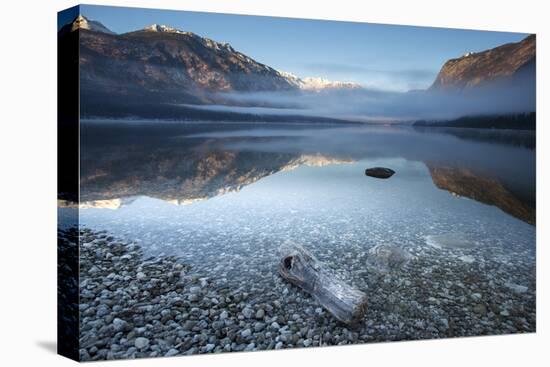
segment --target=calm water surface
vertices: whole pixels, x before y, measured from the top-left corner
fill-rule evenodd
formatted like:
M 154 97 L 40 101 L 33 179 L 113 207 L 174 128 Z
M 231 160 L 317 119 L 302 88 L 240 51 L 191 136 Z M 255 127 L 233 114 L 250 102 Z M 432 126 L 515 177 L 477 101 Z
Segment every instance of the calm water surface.
M 266 296 L 265 289 L 282 289 L 281 280 L 275 275 L 281 245 L 293 243 L 301 244 L 349 282 L 369 292 L 371 299 L 384 296 L 379 302 L 386 305 L 391 294 L 379 294 L 381 276 L 370 265 L 369 250 L 380 243 L 395 246 L 411 254 L 415 265 L 395 274 L 397 282 L 406 282 L 408 289 L 427 288 L 412 295 L 400 295 L 411 301 L 438 300 L 456 284 L 463 289 L 448 312 L 464 318 L 465 307 L 472 307 L 471 294 L 511 305 L 533 318 L 514 328 L 533 331 L 535 291 L 535 165 L 534 134 L 526 132 L 486 131 L 447 129 L 418 130 L 408 127 L 328 126 L 294 125 L 115 123 L 97 121 L 82 123 L 80 225 L 140 243 L 147 256 L 178 255 L 199 275 L 215 280 L 220 286 L 246 290 L 259 299 Z M 383 180 L 365 176 L 364 169 L 375 166 L 389 167 L 397 172 L 392 178 Z M 476 326 L 468 332 L 479 334 Z
M 179 248 L 203 246 L 215 253 L 222 247 L 235 251 L 261 240 L 269 241 L 274 247 L 289 239 L 313 247 L 328 246 L 335 241 L 370 244 L 385 241 L 401 243 L 422 241 L 426 235 L 459 232 L 479 242 L 500 242 L 511 245 L 520 243 L 534 248 L 534 219 L 535 172 L 534 136 L 526 133 L 455 130 L 415 130 L 411 128 L 331 127 L 278 125 L 198 124 L 133 124 L 129 125 L 96 122 L 83 124 L 81 156 L 81 199 L 87 208 L 80 212 L 81 223 L 88 227 L 105 229 L 115 233 L 151 243 L 148 247 L 151 251 L 172 252 Z M 365 168 L 382 165 L 398 172 L 390 180 L 378 180 L 364 175 Z

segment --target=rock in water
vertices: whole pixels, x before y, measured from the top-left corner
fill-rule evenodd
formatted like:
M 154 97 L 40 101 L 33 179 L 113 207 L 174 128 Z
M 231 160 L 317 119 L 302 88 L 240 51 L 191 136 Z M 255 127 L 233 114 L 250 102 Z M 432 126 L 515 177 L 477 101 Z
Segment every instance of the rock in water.
M 377 178 L 386 179 L 391 177 L 395 172 L 394 170 L 388 168 L 380 167 L 376 167 L 372 168 L 369 168 L 365 170 L 365 174 L 368 176 Z
M 516 284 L 508 282 L 504 285 L 509 288 L 516 293 L 520 293 L 518 294 L 525 293 L 528 289 L 528 287 L 526 286 Z
M 446 233 L 448 234 L 436 235 L 429 235 L 425 236 L 426 244 L 438 249 L 448 249 L 452 250 L 456 249 L 460 249 L 464 250 L 474 248 L 476 244 L 472 240 L 471 241 L 467 235 L 459 233 Z
M 373 265 L 383 272 L 387 272 L 393 269 L 398 268 L 403 266 L 407 263 L 414 258 L 410 253 L 394 245 L 388 244 L 379 244 L 372 248 L 368 252 L 368 261 Z

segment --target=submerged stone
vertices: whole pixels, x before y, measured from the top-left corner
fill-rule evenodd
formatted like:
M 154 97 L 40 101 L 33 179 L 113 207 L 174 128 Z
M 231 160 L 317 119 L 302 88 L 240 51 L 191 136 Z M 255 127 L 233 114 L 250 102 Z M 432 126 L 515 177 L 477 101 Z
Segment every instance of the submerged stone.
M 474 262 L 475 260 L 475 258 L 469 255 L 462 255 L 464 256 L 460 256 L 459 259 L 464 262 L 470 264 Z
M 368 262 L 376 267 L 382 271 L 389 271 L 393 269 L 401 267 L 414 258 L 410 253 L 403 249 L 394 245 L 390 244 L 380 244 L 375 246 L 368 251 Z
M 463 234 L 457 233 L 446 233 L 448 234 L 436 235 L 430 235 L 426 236 L 426 244 L 438 249 L 469 249 L 475 247 L 475 243 Z
M 511 283 L 509 282 L 504 285 L 516 293 L 520 294 L 523 293 L 527 292 L 528 288 L 527 286 L 520 285 L 513 283 Z

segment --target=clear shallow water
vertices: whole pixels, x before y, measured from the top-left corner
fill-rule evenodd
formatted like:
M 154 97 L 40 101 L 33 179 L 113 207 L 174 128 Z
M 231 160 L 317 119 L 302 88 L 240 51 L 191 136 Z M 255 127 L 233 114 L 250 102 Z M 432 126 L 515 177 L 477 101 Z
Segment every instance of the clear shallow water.
M 416 130 L 409 128 L 342 127 L 221 125 L 131 125 L 84 123 L 82 130 L 81 165 L 81 225 L 141 244 L 146 256 L 178 255 L 199 276 L 209 278 L 216 287 L 249 292 L 258 303 L 286 298 L 287 286 L 276 274 L 280 246 L 289 243 L 301 244 L 351 284 L 366 291 L 371 301 L 369 328 L 379 326 L 384 332 L 376 340 L 410 339 L 410 332 L 398 325 L 443 317 L 465 323 L 453 336 L 534 330 L 535 270 L 535 239 L 534 214 L 535 170 L 534 135 L 514 132 L 483 132 L 452 130 Z M 413 255 L 411 263 L 402 269 L 382 270 L 373 264 L 372 247 L 382 244 L 392 245 Z M 384 166 L 397 171 L 390 179 L 382 180 L 364 176 L 365 167 Z M 489 308 L 476 315 L 481 304 Z
M 118 209 L 85 209 L 80 212 L 81 223 L 87 227 L 106 230 L 114 234 L 142 242 L 147 253 L 154 256 L 161 253 L 187 256 L 189 262 L 208 271 L 227 261 L 231 262 L 233 257 L 252 256 L 261 249 L 262 256 L 268 252 L 270 260 L 268 265 L 275 266 L 278 247 L 289 240 L 303 245 L 319 254 L 335 247 L 344 254 L 349 253 L 364 254 L 367 249 L 379 243 L 393 243 L 405 247 L 425 244 L 426 236 L 459 233 L 475 242 L 471 252 L 481 252 L 489 248 L 510 249 L 512 257 L 515 248 L 521 247 L 534 250 L 534 227 L 505 213 L 500 208 L 479 203 L 474 200 L 455 196 L 434 186 L 428 170 L 423 163 L 394 158 L 390 159 L 369 160 L 318 167 L 301 166 L 293 170 L 274 174 L 242 188 L 239 192 L 233 192 L 185 205 L 176 205 L 162 200 L 141 196 L 131 203 Z M 394 168 L 398 173 L 389 180 L 377 180 L 363 175 L 363 168 L 372 166 L 385 166 Z M 334 261 L 341 261 L 342 257 L 335 257 Z
M 505 144 L 483 135 L 478 140 L 459 137 L 460 129 L 446 135 L 444 130 L 418 131 L 406 128 L 383 128 L 353 127 L 335 128 L 299 126 L 201 125 L 122 126 L 89 123 L 83 127 L 81 200 L 91 202 L 91 207 L 80 211 L 81 224 L 141 239 L 149 233 L 172 245 L 155 244 L 148 247 L 163 251 L 174 251 L 173 247 L 186 246 L 199 233 L 207 233 L 206 238 L 217 233 L 232 233 L 236 236 L 226 240 L 238 248 L 241 235 L 269 236 L 274 245 L 288 239 L 319 246 L 332 237 L 348 236 L 366 241 L 399 241 L 419 239 L 426 235 L 460 231 L 480 241 L 500 239 L 505 242 L 515 242 L 519 240 L 502 235 L 511 227 L 517 231 L 522 243 L 534 245 L 534 227 L 526 224 L 528 214 L 512 209 L 514 202 L 533 210 L 535 186 L 534 152 L 511 139 L 513 144 Z M 364 176 L 364 169 L 373 166 L 389 167 L 398 172 L 390 180 L 380 180 Z M 100 205 L 96 203 L 108 200 L 121 202 Z M 156 136 L 146 133 L 152 129 L 159 131 Z M 460 196 L 452 195 L 458 187 Z M 508 132 L 512 138 L 518 132 Z

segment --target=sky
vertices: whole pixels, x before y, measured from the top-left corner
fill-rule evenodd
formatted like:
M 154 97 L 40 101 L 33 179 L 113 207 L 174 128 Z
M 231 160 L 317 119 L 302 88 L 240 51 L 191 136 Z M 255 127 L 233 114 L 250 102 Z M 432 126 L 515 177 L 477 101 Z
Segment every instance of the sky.
M 89 19 L 98 21 L 114 32 L 121 33 L 137 30 L 154 23 L 167 25 L 185 31 L 190 31 L 219 42 L 228 42 L 237 50 L 260 62 L 279 70 L 293 73 L 300 77 L 322 77 L 327 79 L 356 82 L 367 88 L 391 91 L 405 91 L 413 89 L 425 89 L 431 85 L 442 65 L 449 59 L 459 57 L 468 52 L 482 51 L 509 42 L 517 42 L 528 35 L 520 33 L 481 31 L 423 27 L 387 25 L 380 24 L 240 15 L 135 8 L 81 5 L 80 13 Z M 74 19 L 74 11 L 60 15 L 60 23 L 68 23 Z

